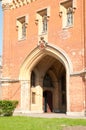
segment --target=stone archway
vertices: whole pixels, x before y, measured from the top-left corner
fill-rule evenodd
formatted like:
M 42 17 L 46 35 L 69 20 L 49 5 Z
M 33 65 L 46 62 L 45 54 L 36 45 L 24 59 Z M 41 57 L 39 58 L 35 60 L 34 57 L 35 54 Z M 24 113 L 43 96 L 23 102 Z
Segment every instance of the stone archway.
M 54 83 L 54 87 L 57 89 L 57 93 L 61 91 L 59 90 L 58 92 L 59 87 L 56 87 L 56 86 L 60 86 L 61 88 L 61 83 L 60 81 L 63 76 L 63 74 L 65 74 L 66 84 L 65 82 L 66 88 L 66 95 L 65 97 L 67 102 L 66 107 L 66 112 L 70 111 L 69 100 L 70 102 L 69 95 L 69 81 L 70 73 L 72 70 L 72 66 L 70 61 L 66 53 L 59 48 L 57 48 L 49 45 L 43 50 L 39 50 L 39 48 L 38 47 L 33 50 L 27 57 L 23 63 L 20 70 L 20 76 L 19 76 L 21 83 L 21 107 L 22 111 L 26 112 L 27 111 L 39 112 L 43 112 L 43 104 L 42 100 L 43 94 L 43 78 L 46 72 L 49 72 L 51 76 L 53 74 L 57 82 Z M 31 88 L 30 79 L 31 81 L 31 72 L 34 71 L 37 76 L 36 75 L 37 81 L 36 79 L 36 84 L 35 88 Z M 59 101 L 58 102 L 56 107 L 54 102 L 54 106 L 56 108 L 52 111 L 59 111 L 58 106 L 60 106 Z M 34 104 L 32 104 L 32 95 L 36 95 L 34 96 L 36 99 L 36 103 Z M 59 72 L 56 68 L 58 67 L 58 69 L 61 65 L 62 72 L 60 73 L 59 73 L 60 69 L 59 68 Z M 52 93 L 55 93 L 56 91 L 51 88 L 51 91 L 55 91 Z M 23 91 L 24 92 L 26 97 L 22 96 L 24 95 Z M 28 102 L 24 100 L 27 99 L 28 101 Z M 45 89 L 47 91 L 48 91 L 46 87 Z M 25 83 L 25 81 L 27 82 L 29 83 Z M 59 98 L 61 97 L 59 96 L 58 96 Z M 53 69 L 52 71 L 50 70 Z M 54 73 L 56 72 L 57 74 Z M 53 80 L 53 75 L 52 78 Z M 59 76 L 60 78 L 57 77 Z M 55 71 L 57 70 L 57 72 Z M 59 75 L 60 74 L 60 77 Z M 55 101 L 56 103 L 56 100 Z

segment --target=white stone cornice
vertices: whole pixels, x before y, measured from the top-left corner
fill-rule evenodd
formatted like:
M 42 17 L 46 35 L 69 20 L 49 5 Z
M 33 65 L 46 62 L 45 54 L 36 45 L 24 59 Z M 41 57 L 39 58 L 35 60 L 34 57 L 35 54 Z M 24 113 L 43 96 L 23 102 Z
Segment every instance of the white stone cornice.
M 6 10 L 11 8 L 12 4 L 12 0 L 2 0 L 2 6 L 3 10 Z
M 37 0 L 2 0 L 2 5 L 3 9 L 13 9 L 18 8 L 25 5 L 29 4 Z
M 15 8 L 19 7 L 19 4 L 17 0 L 13 0 L 13 7 Z
M 21 0 L 24 6 L 25 5 L 27 4 L 27 0 Z
M 13 9 L 26 5 L 35 1 L 37 0 L 12 0 L 12 9 Z
M 12 5 L 8 3 L 4 3 L 6 4 L 2 4 L 3 11 L 4 10 L 6 10 L 11 9 Z
M 2 4 L 3 4 L 10 3 L 8 4 L 12 3 L 13 0 L 2 0 Z
M 19 5 L 19 6 L 23 6 L 23 4 L 21 0 L 17 0 Z

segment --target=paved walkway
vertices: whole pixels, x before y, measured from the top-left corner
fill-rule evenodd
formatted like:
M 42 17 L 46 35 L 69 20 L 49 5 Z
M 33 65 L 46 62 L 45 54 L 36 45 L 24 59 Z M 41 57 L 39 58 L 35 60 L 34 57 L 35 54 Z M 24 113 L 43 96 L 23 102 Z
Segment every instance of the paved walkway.
M 69 126 L 64 128 L 62 129 L 64 130 L 86 130 L 86 126 Z
M 15 115 L 26 116 L 35 117 L 48 118 L 75 118 L 86 119 L 86 117 L 84 116 L 69 116 L 65 114 L 59 113 L 30 113 L 26 114 L 28 113 L 23 114 L 19 113 L 21 114 L 13 114 Z

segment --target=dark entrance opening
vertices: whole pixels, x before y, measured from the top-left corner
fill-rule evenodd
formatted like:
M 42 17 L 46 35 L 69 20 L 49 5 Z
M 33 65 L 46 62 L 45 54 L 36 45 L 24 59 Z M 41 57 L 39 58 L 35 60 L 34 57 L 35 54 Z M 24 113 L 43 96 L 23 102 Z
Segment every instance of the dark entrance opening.
M 52 101 L 52 92 L 50 91 L 44 91 L 43 94 L 43 108 L 44 112 L 48 112 L 48 113 L 52 112 L 53 108 Z
M 41 102 L 36 102 L 40 104 L 41 103 L 43 112 L 47 112 L 48 113 L 52 112 L 59 113 L 65 113 L 67 110 L 67 103 L 66 94 L 67 96 L 66 90 L 67 92 L 66 87 L 66 77 L 67 73 L 66 75 L 66 70 L 64 66 L 60 61 L 49 55 L 47 55 L 43 57 L 39 62 L 33 69 L 32 73 L 31 74 L 31 89 L 32 95 L 33 93 L 32 99 L 34 106 L 34 108 L 36 103 L 35 100 L 37 100 L 36 95 L 34 92 L 35 89 L 35 93 L 37 91 L 36 87 L 40 86 L 40 91 L 42 95 L 41 96 L 39 94 L 39 97 L 41 101 Z M 37 109 L 39 109 L 38 107 Z M 42 96 L 42 99 L 41 97 Z

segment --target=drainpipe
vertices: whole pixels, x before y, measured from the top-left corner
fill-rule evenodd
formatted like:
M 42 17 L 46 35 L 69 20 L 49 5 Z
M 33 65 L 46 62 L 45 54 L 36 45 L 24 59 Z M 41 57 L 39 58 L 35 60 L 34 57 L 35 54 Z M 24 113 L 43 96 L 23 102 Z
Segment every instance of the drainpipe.
M 85 23 L 86 25 L 86 18 L 85 14 L 86 16 L 85 11 L 86 11 L 85 8 L 86 5 L 84 4 L 86 4 L 85 1 L 86 0 L 83 0 L 83 24 L 84 38 L 84 78 L 85 92 L 85 117 L 86 115 L 86 29 L 85 31 L 86 27 Z

